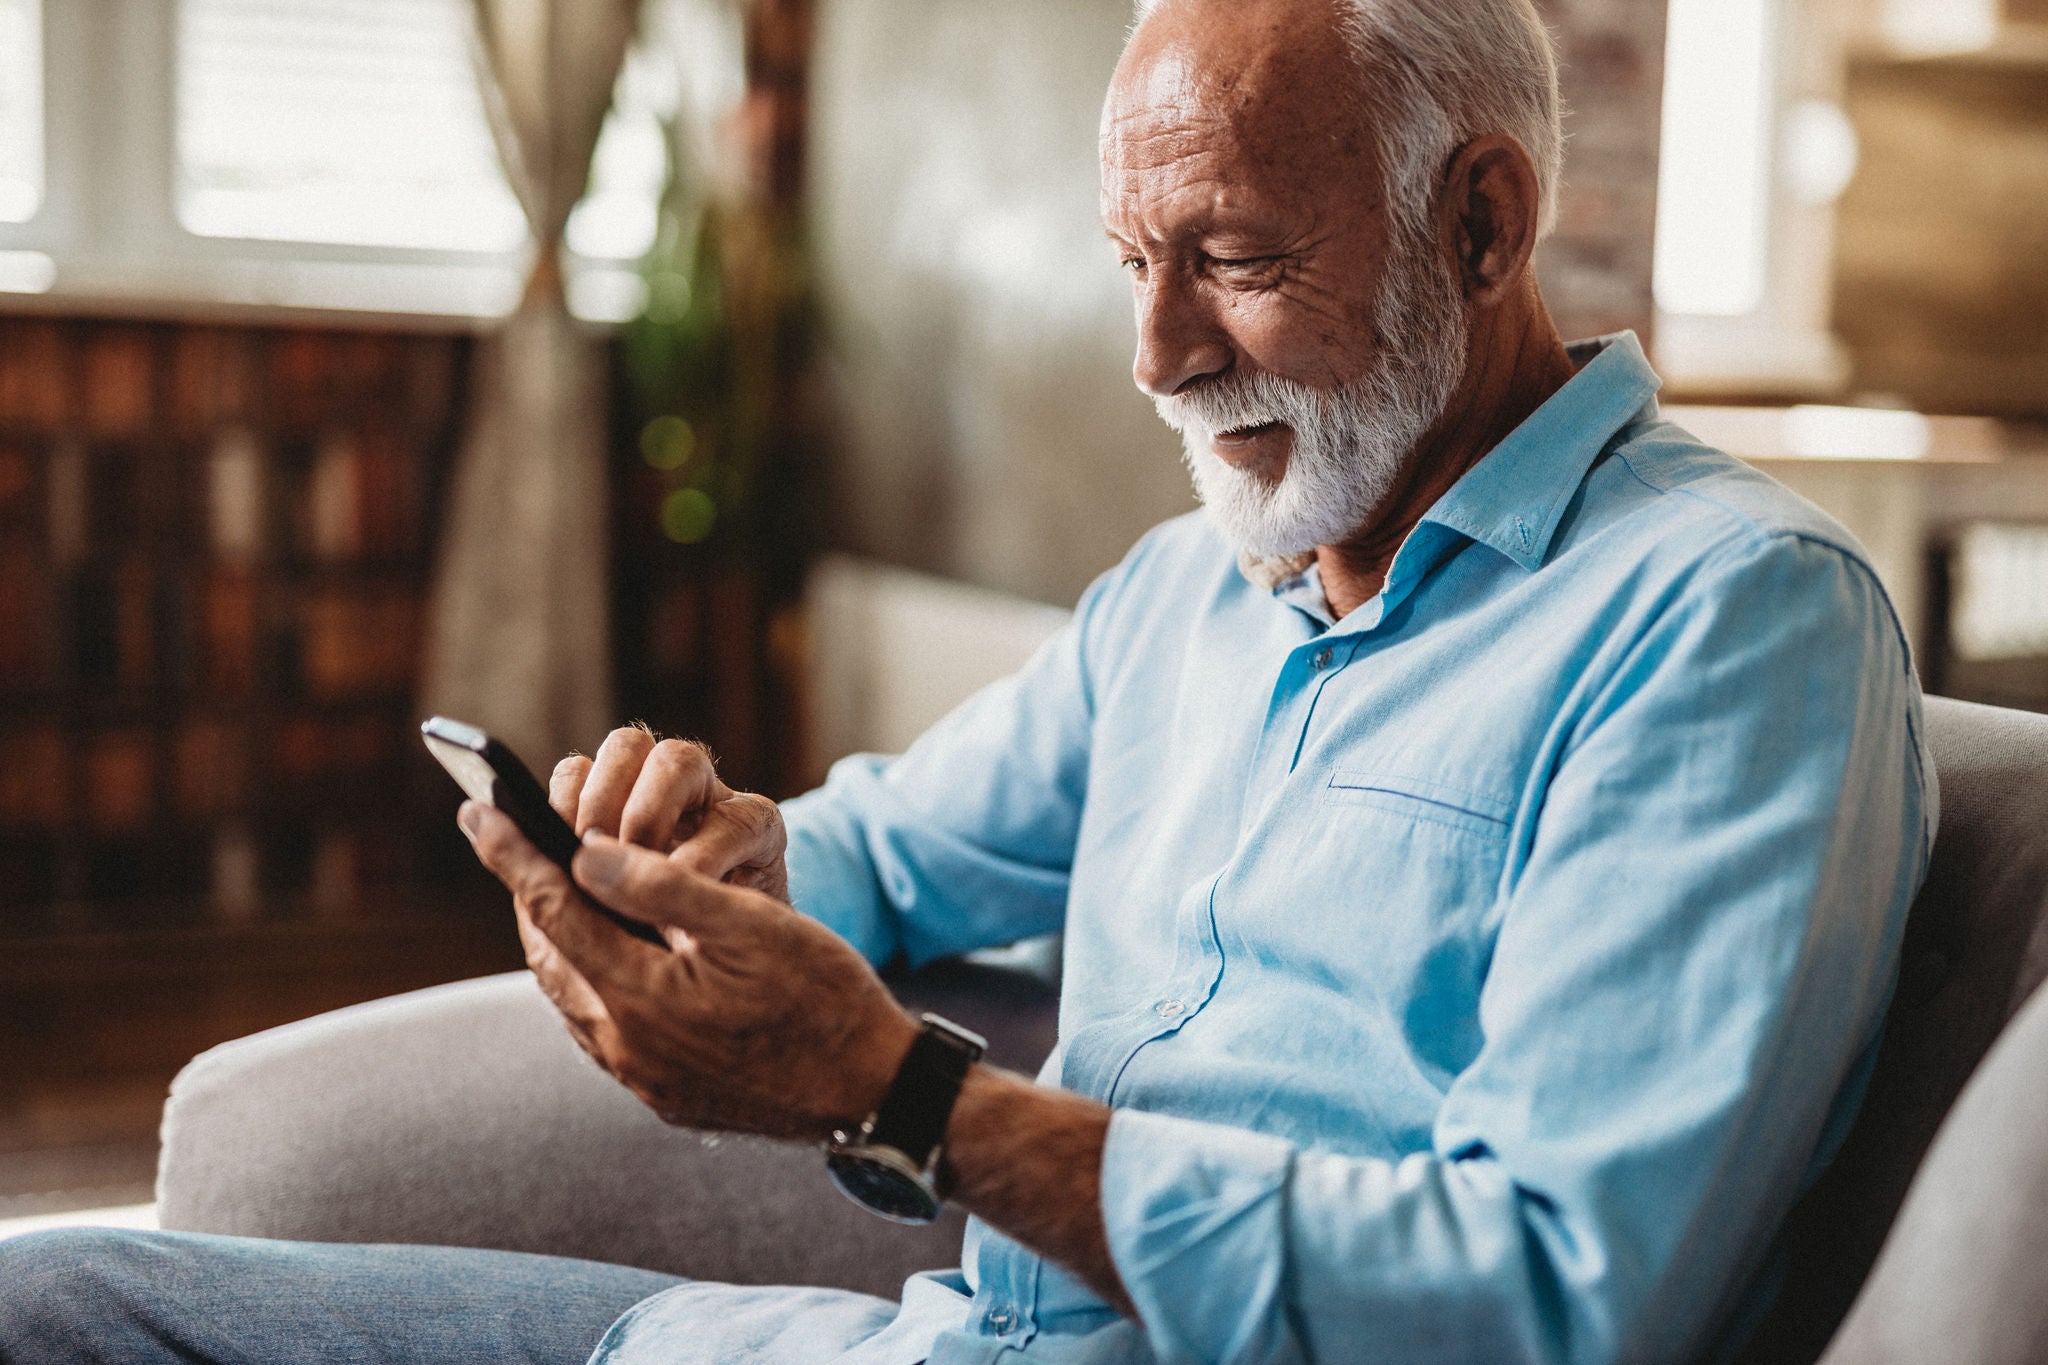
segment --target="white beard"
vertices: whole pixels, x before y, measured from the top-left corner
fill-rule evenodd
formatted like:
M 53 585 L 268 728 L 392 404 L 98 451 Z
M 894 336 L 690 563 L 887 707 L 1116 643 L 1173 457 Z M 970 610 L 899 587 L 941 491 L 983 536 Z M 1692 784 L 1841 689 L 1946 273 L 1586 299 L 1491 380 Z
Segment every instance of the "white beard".
M 1462 374 L 1469 329 L 1456 287 L 1429 242 L 1423 241 L 1395 254 L 1374 314 L 1381 359 L 1367 376 L 1327 393 L 1269 373 L 1228 373 L 1176 395 L 1154 399 L 1161 419 L 1180 433 L 1198 496 L 1215 525 L 1240 552 L 1254 559 L 1282 558 L 1343 541 L 1365 526 L 1393 489 L 1421 437 L 1440 419 Z M 1224 432 L 1277 422 L 1293 430 L 1292 450 L 1278 484 L 1234 467 L 1215 454 L 1210 442 Z

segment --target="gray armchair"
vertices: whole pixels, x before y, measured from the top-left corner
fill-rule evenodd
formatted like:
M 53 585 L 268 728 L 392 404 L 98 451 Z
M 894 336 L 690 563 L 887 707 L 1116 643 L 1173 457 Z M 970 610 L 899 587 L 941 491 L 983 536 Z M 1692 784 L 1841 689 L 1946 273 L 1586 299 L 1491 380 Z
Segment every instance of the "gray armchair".
M 520 974 L 448 986 L 342 1011 L 219 1047 L 195 1060 L 175 1083 L 165 1117 L 158 1200 L 165 1227 L 309 1240 L 412 1241 L 555 1252 L 731 1281 L 831 1284 L 891 1295 L 910 1272 L 955 1261 L 959 1221 L 920 1230 L 882 1225 L 831 1190 L 814 1151 L 731 1139 L 715 1143 L 665 1127 L 578 1053 L 529 979 Z M 1933 699 L 1927 725 L 1943 786 L 1943 824 L 1928 884 L 1913 912 L 1899 992 L 1869 1099 L 1843 1155 L 1792 1218 L 1786 1287 L 1744 1361 L 1868 1365 L 1939 1360 L 1967 1365 L 2048 1361 L 2048 992 L 2026 1004 L 2048 967 L 2048 718 Z M 1055 989 L 1039 972 L 945 963 L 901 984 L 905 998 L 986 1031 L 1000 1063 L 1030 1069 L 1053 1042 Z
M 196 1058 L 174 1082 L 164 1117 L 158 1212 L 165 1228 L 317 1241 L 428 1243 L 508 1249 L 589 1258 L 729 1282 L 831 1284 L 894 1297 L 910 1273 L 957 1263 L 964 1221 L 956 1210 L 929 1229 L 886 1224 L 855 1206 L 830 1185 L 818 1152 L 807 1147 L 695 1135 L 665 1125 L 581 1053 L 527 972 L 433 988 L 332 1013 L 218 1047 Z M 997 1063 L 1030 1071 L 1054 1043 L 1056 987 L 1027 968 L 938 963 L 899 985 L 902 998 L 983 1031 Z

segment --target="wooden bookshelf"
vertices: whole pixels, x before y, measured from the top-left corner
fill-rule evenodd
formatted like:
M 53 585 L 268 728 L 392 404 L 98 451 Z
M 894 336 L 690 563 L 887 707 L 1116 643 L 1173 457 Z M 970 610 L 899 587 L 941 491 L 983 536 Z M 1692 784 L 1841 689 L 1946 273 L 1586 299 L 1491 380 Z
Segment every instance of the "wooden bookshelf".
M 420 632 L 446 473 L 451 466 L 469 341 L 456 335 L 0 316 L 0 933 L 343 917 L 401 887 L 448 887 L 466 876 L 467 856 L 447 818 L 456 794 L 421 755 L 413 733 Z

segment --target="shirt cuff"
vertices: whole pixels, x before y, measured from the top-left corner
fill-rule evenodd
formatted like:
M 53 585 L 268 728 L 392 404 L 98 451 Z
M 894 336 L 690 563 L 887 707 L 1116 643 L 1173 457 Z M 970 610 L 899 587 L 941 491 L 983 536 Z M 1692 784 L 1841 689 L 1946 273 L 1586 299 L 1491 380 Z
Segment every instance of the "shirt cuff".
M 1296 1152 L 1281 1138 L 1184 1118 L 1118 1108 L 1112 1115 L 1101 1169 L 1101 1206 L 1112 1259 L 1160 1360 L 1285 1359 L 1289 1330 L 1284 1295 L 1284 1224 L 1287 1190 Z

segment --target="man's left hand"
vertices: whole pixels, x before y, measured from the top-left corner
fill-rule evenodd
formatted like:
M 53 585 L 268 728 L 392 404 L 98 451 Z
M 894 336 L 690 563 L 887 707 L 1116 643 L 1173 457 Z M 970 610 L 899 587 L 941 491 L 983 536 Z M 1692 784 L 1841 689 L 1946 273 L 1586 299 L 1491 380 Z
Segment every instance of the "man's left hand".
M 872 1111 L 886 1092 L 919 1028 L 858 953 L 824 926 L 760 891 L 705 878 L 657 852 L 594 834 L 574 861 L 574 882 L 522 837 L 507 815 L 474 801 L 459 816 L 483 863 L 512 890 L 528 962 L 583 1049 L 667 1121 L 691 1127 L 816 1140 Z M 662 931 L 665 949 L 633 937 L 597 912 L 587 897 Z

